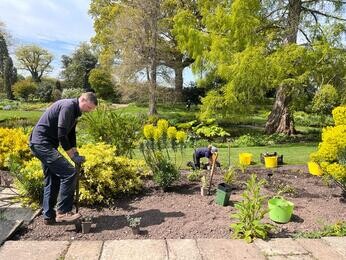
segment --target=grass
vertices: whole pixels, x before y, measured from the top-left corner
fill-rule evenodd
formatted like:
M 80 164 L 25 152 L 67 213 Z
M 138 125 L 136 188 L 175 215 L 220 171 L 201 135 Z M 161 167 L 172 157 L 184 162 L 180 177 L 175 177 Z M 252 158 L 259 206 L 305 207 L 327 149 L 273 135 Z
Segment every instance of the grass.
M 2 120 L 19 118 L 23 118 L 31 120 L 38 120 L 42 114 L 44 112 L 42 111 L 28 111 L 16 110 L 12 110 L 8 111 L 0 110 L 0 121 Z
M 262 165 L 260 161 L 260 153 L 269 152 L 277 152 L 280 156 L 282 153 L 285 164 L 296 165 L 301 165 L 306 164 L 309 160 L 309 154 L 317 150 L 317 144 L 313 143 L 307 144 L 288 144 L 277 146 L 246 147 L 232 148 L 232 146 L 228 152 L 228 148 L 219 148 L 219 161 L 222 167 L 224 168 L 228 167 L 229 163 L 233 166 L 239 166 L 239 153 L 244 152 L 248 152 L 253 154 L 253 165 Z M 194 150 L 193 148 L 186 148 L 186 149 L 182 157 L 179 151 L 177 154 L 177 165 L 184 169 L 187 168 L 186 164 L 188 161 L 192 161 L 192 157 Z M 134 156 L 135 159 L 142 159 L 142 155 L 139 150 L 136 150 Z M 202 158 L 202 162 L 207 162 L 207 158 Z

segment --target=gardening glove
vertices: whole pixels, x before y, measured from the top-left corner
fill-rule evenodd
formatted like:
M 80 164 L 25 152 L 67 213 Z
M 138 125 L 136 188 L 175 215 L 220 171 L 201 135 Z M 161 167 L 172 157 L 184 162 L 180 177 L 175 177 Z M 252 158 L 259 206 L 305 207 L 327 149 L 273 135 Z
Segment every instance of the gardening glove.
M 80 165 L 85 162 L 85 157 L 83 156 L 81 156 L 77 153 L 75 153 L 72 158 L 71 158 L 73 162 L 77 165 Z

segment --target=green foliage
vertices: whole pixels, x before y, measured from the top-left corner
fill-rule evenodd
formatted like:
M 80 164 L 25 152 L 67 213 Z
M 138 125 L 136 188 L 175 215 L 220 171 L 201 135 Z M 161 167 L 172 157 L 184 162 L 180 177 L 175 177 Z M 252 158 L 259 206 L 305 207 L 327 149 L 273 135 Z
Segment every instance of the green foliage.
M 294 238 L 304 238 L 317 239 L 322 237 L 333 236 L 341 237 L 346 236 L 346 221 L 342 221 L 338 222 L 334 223 L 336 224 L 327 225 L 323 226 L 321 230 L 312 231 L 306 232 L 300 232 L 294 235 Z
M 192 182 L 194 182 L 199 181 L 202 175 L 201 171 L 199 170 L 193 170 L 192 172 L 187 175 L 187 179 Z
M 96 68 L 94 68 L 90 73 L 89 78 L 89 82 L 91 86 L 101 98 L 108 99 L 112 98 L 113 95 L 114 97 L 113 82 L 112 84 L 111 74 L 107 71 L 102 69 Z
M 229 185 L 233 184 L 234 181 L 236 177 L 236 169 L 232 167 L 230 167 L 225 173 L 223 177 L 225 183 Z
M 71 56 L 64 55 L 60 58 L 63 65 L 63 69 L 62 70 L 61 75 L 64 80 L 64 88 L 70 88 L 77 89 L 81 88 L 85 90 L 85 91 L 90 89 L 90 85 L 88 79 L 89 74 L 92 69 L 96 67 L 97 61 L 97 55 L 92 48 L 90 44 L 83 42 L 74 51 Z
M 29 206 L 33 208 L 39 208 L 39 205 L 41 205 L 43 197 L 44 178 L 41 163 L 37 158 L 33 158 L 28 161 L 20 162 L 17 157 L 14 156 L 9 159 L 9 163 L 11 171 L 15 178 L 14 185 L 18 191 L 20 195 L 19 200 L 25 205 Z
M 140 129 L 142 125 L 142 120 L 139 118 L 130 114 L 124 113 L 119 113 L 115 111 L 107 110 L 106 107 L 102 107 L 100 106 L 97 110 L 91 113 L 85 114 L 83 117 L 83 121 L 86 125 L 86 129 L 89 135 L 93 137 L 95 141 L 102 141 L 113 145 L 117 147 L 116 154 L 119 155 L 125 155 L 129 156 L 136 147 L 138 138 L 139 138 Z
M 261 135 L 259 134 L 253 135 L 247 134 L 239 137 L 232 141 L 232 146 L 237 147 L 244 147 L 259 146 L 263 146 L 279 144 L 287 142 L 291 142 L 294 141 L 294 137 L 287 136 L 284 134 Z
M 14 95 L 18 98 L 22 98 L 26 101 L 28 101 L 30 95 L 33 95 L 37 89 L 37 87 L 36 83 L 30 80 L 21 80 L 23 81 L 18 81 L 18 82 L 14 84 L 13 89 Z
M 48 102 L 52 101 L 52 95 L 55 85 L 55 80 L 51 79 L 41 79 L 43 80 L 39 83 L 35 93 L 35 97 L 36 97 L 42 102 Z
M 70 98 L 77 98 L 83 93 L 83 89 L 79 88 L 65 88 L 67 89 L 63 89 L 61 96 L 61 98 L 65 99 Z
M 331 125 L 333 124 L 333 120 L 331 116 L 329 115 L 324 115 L 311 113 L 307 113 L 302 111 L 299 111 L 294 113 L 294 120 L 295 124 L 301 126 L 318 127 L 322 127 L 327 125 Z
M 229 226 L 233 229 L 233 237 L 243 239 L 247 242 L 252 242 L 255 238 L 259 238 L 263 239 L 267 238 L 269 232 L 272 227 L 272 225 L 261 222 L 268 210 L 264 208 L 264 204 L 266 197 L 260 195 L 261 188 L 265 183 L 265 179 L 257 180 L 256 175 L 252 174 L 250 178 L 246 184 L 246 189 L 242 195 L 243 199 L 241 202 L 234 204 L 237 211 L 236 213 L 231 215 L 231 217 L 237 220 L 237 221 Z
M 211 140 L 218 137 L 224 138 L 230 135 L 226 132 L 223 128 L 218 126 L 214 123 L 210 124 L 202 123 L 192 128 L 195 133 L 199 136 L 203 138 L 208 138 L 206 139 Z
M 29 71 L 31 74 L 33 82 L 40 82 L 42 76 L 46 73 L 51 71 L 52 69 L 51 63 L 54 57 L 46 50 L 36 45 L 30 44 L 32 45 L 26 45 L 18 47 L 15 52 L 16 57 L 21 67 L 19 68 Z
M 339 96 L 336 89 L 331 85 L 327 84 L 322 86 L 320 90 L 314 95 L 312 110 L 315 112 L 325 114 L 329 114 L 332 112 L 333 108 L 337 106 L 339 104 L 340 100 L 339 101 Z
M 138 227 L 139 225 L 140 227 L 141 217 L 132 217 L 128 215 L 127 217 L 126 215 L 127 222 L 129 227 L 134 228 Z

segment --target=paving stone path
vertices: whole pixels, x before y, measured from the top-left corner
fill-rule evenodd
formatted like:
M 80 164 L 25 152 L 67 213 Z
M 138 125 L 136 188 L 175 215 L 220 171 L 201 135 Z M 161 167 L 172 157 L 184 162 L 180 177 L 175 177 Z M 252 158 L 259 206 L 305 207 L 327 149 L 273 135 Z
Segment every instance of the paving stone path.
M 43 259 L 48 260 L 64 259 L 69 260 L 75 259 L 106 260 L 110 259 L 115 260 L 119 259 L 124 260 L 165 260 L 169 259 L 184 260 L 198 260 L 257 259 L 281 260 L 285 259 L 314 260 L 339 260 L 346 259 L 346 237 L 327 237 L 320 239 L 299 239 L 295 240 L 288 238 L 284 238 L 272 239 L 268 241 L 256 240 L 254 243 L 248 244 L 241 240 L 221 239 L 190 239 L 174 240 L 170 239 L 166 240 L 120 240 L 98 241 L 7 241 L 0 249 L 0 259 L 13 260 Z

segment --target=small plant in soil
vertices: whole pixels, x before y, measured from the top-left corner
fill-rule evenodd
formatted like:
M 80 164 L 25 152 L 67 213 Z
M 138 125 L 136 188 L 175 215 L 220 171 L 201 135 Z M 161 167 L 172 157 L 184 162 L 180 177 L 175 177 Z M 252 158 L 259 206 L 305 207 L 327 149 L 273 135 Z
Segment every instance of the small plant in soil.
M 260 195 L 260 191 L 265 183 L 265 179 L 257 180 L 256 174 L 252 174 L 250 178 L 246 184 L 246 189 L 242 195 L 243 199 L 241 202 L 234 204 L 237 211 L 236 213 L 231 215 L 231 219 L 232 218 L 236 219 L 236 222 L 230 225 L 233 231 L 233 237 L 239 239 L 243 239 L 247 242 L 252 242 L 255 238 L 259 238 L 263 239 L 267 238 L 269 231 L 274 227 L 270 224 L 264 223 L 261 222 L 268 211 L 264 206 L 264 204 L 266 197 Z
M 234 181 L 236 177 L 236 173 L 235 168 L 231 167 L 230 167 L 226 173 L 224 174 L 223 179 L 224 177 L 224 182 L 229 185 L 231 185 Z
M 201 177 L 201 171 L 196 169 L 197 170 L 193 170 L 190 174 L 187 175 L 187 179 L 192 182 L 199 181 Z
M 138 229 L 139 231 L 139 227 L 141 223 L 141 219 L 143 218 L 140 217 L 136 217 L 126 216 L 127 222 L 127 223 L 132 230 Z
M 334 224 L 329 225 L 325 225 L 321 230 L 306 232 L 300 232 L 294 235 L 294 238 L 308 238 L 315 239 L 328 236 L 337 236 L 339 237 L 346 236 L 346 221 L 341 221 Z

